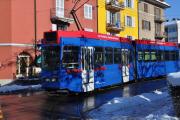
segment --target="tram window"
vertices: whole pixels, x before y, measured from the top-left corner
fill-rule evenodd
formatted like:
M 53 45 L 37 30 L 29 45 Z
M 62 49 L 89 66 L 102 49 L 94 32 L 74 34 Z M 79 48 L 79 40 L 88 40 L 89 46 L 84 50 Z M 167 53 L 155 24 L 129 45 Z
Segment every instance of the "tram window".
M 163 61 L 164 59 L 164 52 L 162 51 L 157 51 L 156 54 L 158 62 L 159 61 Z
M 170 60 L 170 51 L 165 51 L 165 60 L 168 61 Z
M 156 61 L 157 59 L 156 52 L 151 52 L 151 59 L 152 61 Z
M 114 63 L 116 64 L 120 64 L 121 62 L 121 49 L 119 48 L 114 48 Z
M 105 64 L 113 64 L 113 49 L 108 47 L 109 48 L 105 48 Z
M 179 60 L 179 51 L 176 51 L 176 60 Z
M 150 52 L 146 51 L 144 54 L 144 60 L 146 61 L 150 61 Z
M 44 35 L 45 40 L 49 42 L 52 41 L 56 41 L 57 39 L 57 32 L 46 32 Z
M 95 65 L 103 65 L 104 63 L 104 49 L 101 47 L 95 47 L 94 57 L 95 61 Z
M 144 52 L 142 51 L 138 51 L 138 61 L 143 61 L 144 59 Z
M 46 47 L 42 47 L 42 68 L 46 70 L 55 70 L 59 68 L 60 62 L 60 47 L 58 46 L 44 46 Z
M 64 46 L 63 53 L 63 67 L 68 68 L 78 68 L 79 66 L 78 58 L 79 52 L 79 47 L 77 46 Z
M 169 54 L 170 57 L 168 58 L 172 61 L 175 61 L 176 59 L 176 51 L 171 51 L 169 52 L 170 56 Z

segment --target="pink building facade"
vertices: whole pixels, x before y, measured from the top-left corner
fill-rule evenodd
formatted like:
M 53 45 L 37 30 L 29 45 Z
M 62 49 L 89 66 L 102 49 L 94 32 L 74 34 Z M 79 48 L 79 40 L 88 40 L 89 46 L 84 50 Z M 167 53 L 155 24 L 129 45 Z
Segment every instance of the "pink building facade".
M 72 8 L 74 4 L 74 0 L 16 0 L 0 0 L 0 12 L 1 16 L 0 23 L 0 77 L 0 85 L 3 85 L 12 81 L 18 78 L 24 77 L 28 77 L 34 73 L 32 67 L 31 69 L 34 59 L 35 53 L 34 44 L 36 39 L 36 43 L 40 43 L 41 39 L 43 39 L 43 32 L 55 29 L 57 29 L 56 25 L 51 23 L 52 14 L 52 10 L 54 10 L 56 16 L 57 16 L 61 19 L 63 18 L 67 19 L 71 21 L 70 27 L 66 30 L 73 31 L 78 31 L 69 13 Z M 77 11 L 77 15 L 84 29 L 88 31 L 92 31 L 97 32 L 97 14 L 96 1 L 92 0 L 84 5 Z M 83 4 L 83 0 L 79 5 Z M 58 16 L 58 15 L 62 14 L 62 16 Z M 36 53 L 39 54 L 39 52 Z

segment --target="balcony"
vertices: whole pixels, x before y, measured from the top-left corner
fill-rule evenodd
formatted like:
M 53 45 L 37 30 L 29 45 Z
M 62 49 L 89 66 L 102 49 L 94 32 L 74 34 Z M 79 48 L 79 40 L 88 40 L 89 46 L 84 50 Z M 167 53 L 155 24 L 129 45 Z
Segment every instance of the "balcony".
M 110 2 L 106 2 L 106 9 L 113 12 L 118 12 L 123 9 L 124 9 L 125 5 L 124 7 L 124 2 L 120 2 L 117 0 L 111 0 Z
M 59 25 L 64 24 L 69 24 L 73 22 L 74 22 L 74 21 L 70 13 L 70 10 L 67 10 L 59 8 L 51 8 L 50 11 L 50 19 L 53 24 L 61 24 Z
M 166 21 L 165 18 L 166 17 L 160 16 L 155 16 L 154 18 L 155 22 L 162 23 Z
M 163 32 L 156 32 L 155 35 L 155 39 L 162 39 L 167 37 L 165 33 Z
M 106 26 L 106 30 L 109 32 L 118 33 L 124 29 L 123 24 L 119 22 L 115 22 L 117 23 L 107 23 Z

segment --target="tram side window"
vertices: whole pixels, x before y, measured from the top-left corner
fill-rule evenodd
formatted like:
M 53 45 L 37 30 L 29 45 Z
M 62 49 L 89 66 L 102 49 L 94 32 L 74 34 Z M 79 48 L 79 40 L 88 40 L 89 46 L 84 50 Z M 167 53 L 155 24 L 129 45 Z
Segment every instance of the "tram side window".
M 138 61 L 143 61 L 144 59 L 144 52 L 142 51 L 138 51 Z
M 119 48 L 114 48 L 114 64 L 120 64 L 121 62 L 121 49 Z
M 177 59 L 176 51 L 170 51 L 169 54 L 169 60 L 172 61 L 176 61 Z
M 79 54 L 79 47 L 77 46 L 64 46 L 63 53 L 63 67 L 68 68 L 78 68 L 79 66 L 78 58 Z
M 160 61 L 164 61 L 164 52 L 159 50 L 159 51 L 156 52 L 157 60 Z
M 144 56 L 144 60 L 147 61 L 147 62 L 151 60 L 150 53 L 149 51 L 145 51 Z
M 151 53 L 151 61 L 156 61 L 157 59 L 156 53 L 157 52 L 153 51 Z
M 113 49 L 109 47 L 105 48 L 105 64 L 113 64 Z
M 176 51 L 176 60 L 179 60 L 179 51 Z
M 95 47 L 94 57 L 95 65 L 103 65 L 104 63 L 104 49 L 101 47 Z
M 165 59 L 166 61 L 170 61 L 171 57 L 170 59 L 170 51 L 165 51 Z

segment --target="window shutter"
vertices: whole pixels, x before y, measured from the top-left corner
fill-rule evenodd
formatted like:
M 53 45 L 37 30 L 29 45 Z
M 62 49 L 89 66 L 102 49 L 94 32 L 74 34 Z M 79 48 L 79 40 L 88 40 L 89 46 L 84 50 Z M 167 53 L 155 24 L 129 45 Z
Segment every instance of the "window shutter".
M 127 26 L 127 16 L 125 14 L 125 26 Z
M 124 0 L 124 5 L 126 8 L 127 2 L 127 0 Z
M 120 13 L 118 11 L 117 15 L 117 19 L 116 23 L 117 21 L 117 26 L 120 27 L 121 27 L 120 20 Z
M 110 23 L 110 12 L 108 10 L 106 13 L 106 17 L 107 23 Z
M 134 0 L 131 0 L 132 4 L 131 2 L 131 8 L 135 8 L 134 5 Z
M 92 19 L 92 5 L 89 5 L 89 18 Z
M 88 8 L 86 4 L 84 6 L 84 17 L 87 18 L 88 18 L 88 14 L 87 16 L 88 12 Z
M 144 20 L 142 20 L 142 28 L 144 31 Z

